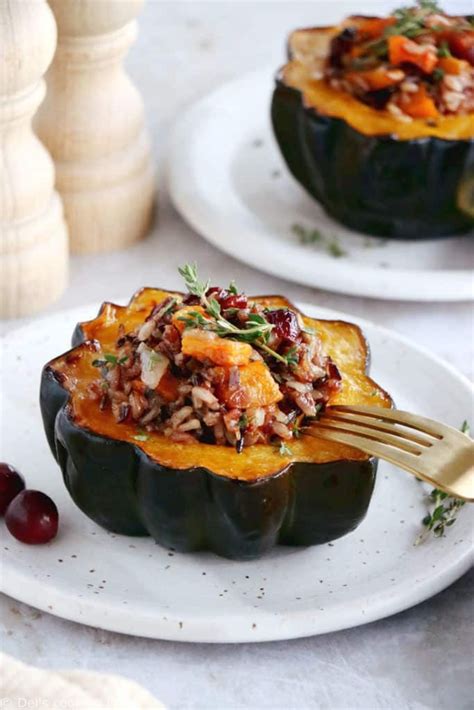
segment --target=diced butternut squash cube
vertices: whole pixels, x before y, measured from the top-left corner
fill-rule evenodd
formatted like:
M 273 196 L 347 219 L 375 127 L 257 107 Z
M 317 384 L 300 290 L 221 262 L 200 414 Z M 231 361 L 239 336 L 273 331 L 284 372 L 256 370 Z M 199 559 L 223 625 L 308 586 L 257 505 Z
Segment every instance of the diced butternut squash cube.
M 170 402 L 175 401 L 178 397 L 178 389 L 180 382 L 168 369 L 160 380 L 160 381 L 156 389 L 157 393 L 162 396 L 165 401 Z
M 199 305 L 186 305 L 174 313 L 172 317 L 172 324 L 178 329 L 180 333 L 183 333 L 186 328 L 186 323 L 181 318 L 192 317 L 192 313 L 197 313 L 201 315 L 205 318 L 209 320 L 209 317 L 206 313 L 203 307 Z
M 428 74 L 432 73 L 438 62 L 436 49 L 431 47 L 423 47 L 412 40 L 402 35 L 394 35 L 389 37 L 388 41 L 389 49 L 389 59 L 391 64 L 397 66 L 401 64 L 408 63 L 416 65 L 424 72 Z
M 223 367 L 222 378 L 222 383 L 218 390 L 219 398 L 230 408 L 255 408 L 268 406 L 281 400 L 283 396 L 267 365 L 263 361 L 259 360 L 238 368 L 238 381 L 234 373 L 226 372 Z
M 438 67 L 448 74 L 458 75 L 468 70 L 470 66 L 468 62 L 464 60 L 451 56 L 443 57 L 438 60 Z
M 209 360 L 217 365 L 229 366 L 240 366 L 248 364 L 253 351 L 251 346 L 247 343 L 226 339 L 219 337 L 214 333 L 209 331 L 196 329 L 185 330 L 182 336 L 182 352 L 186 355 L 190 356 L 200 361 Z
M 404 94 L 402 96 L 399 103 L 401 109 L 407 114 L 413 118 L 436 118 L 438 115 L 438 111 L 435 103 L 433 99 L 428 93 L 424 85 L 421 85 L 416 93 Z

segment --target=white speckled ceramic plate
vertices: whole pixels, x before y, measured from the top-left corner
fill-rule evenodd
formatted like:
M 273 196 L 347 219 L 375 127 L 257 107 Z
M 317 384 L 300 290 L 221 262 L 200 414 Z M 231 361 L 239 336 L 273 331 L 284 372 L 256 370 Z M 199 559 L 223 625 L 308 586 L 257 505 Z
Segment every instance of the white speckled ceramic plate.
M 291 176 L 280 154 L 270 126 L 270 103 L 273 84 L 274 67 L 269 67 L 226 84 L 192 106 L 178 123 L 174 132 L 169 159 L 169 183 L 172 200 L 184 218 L 204 237 L 221 250 L 258 269 L 299 283 L 332 291 L 385 299 L 429 301 L 471 300 L 474 296 L 474 235 L 455 238 L 412 241 L 383 240 L 352 232 L 333 221 Z M 302 244 L 291 228 L 298 224 L 309 231 L 316 229 L 326 238 L 314 244 Z
M 413 477 L 382 462 L 368 516 L 355 532 L 330 544 L 308 548 L 279 547 L 261 561 L 233 562 L 208 554 L 178 554 L 159 547 L 149 538 L 129 538 L 107 533 L 87 519 L 71 502 L 43 435 L 38 402 L 41 365 L 67 348 L 75 322 L 93 317 L 96 309 L 89 307 L 54 315 L 11 333 L 2 343 L 3 357 L 2 447 L 0 459 L 16 465 L 25 475 L 30 487 L 42 489 L 55 499 L 61 514 L 60 534 L 51 544 L 35 547 L 15 542 L 1 523 L 1 588 L 6 594 L 52 614 L 97 627 L 146 637 L 205 642 L 267 641 L 323 633 L 372 621 L 414 605 L 446 587 L 470 567 L 473 510 L 467 505 L 445 539 L 430 539 L 418 547 L 413 546 L 428 504 L 424 488 Z M 392 393 L 398 406 L 438 418 L 458 427 L 472 412 L 472 390 L 468 381 L 447 365 L 394 334 L 372 324 L 354 319 L 362 325 L 372 347 L 373 377 Z M 347 315 L 303 304 L 303 310 L 319 317 L 350 319 Z

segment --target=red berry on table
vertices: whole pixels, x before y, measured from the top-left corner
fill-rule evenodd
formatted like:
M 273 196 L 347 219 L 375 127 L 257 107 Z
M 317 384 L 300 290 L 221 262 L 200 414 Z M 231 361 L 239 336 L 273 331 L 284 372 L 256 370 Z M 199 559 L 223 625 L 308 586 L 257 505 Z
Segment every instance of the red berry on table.
M 34 490 L 24 490 L 14 498 L 8 507 L 5 517 L 6 526 L 11 534 L 20 541 L 29 544 L 40 544 L 48 542 L 56 536 L 58 528 L 58 510 L 51 498 L 42 492 Z
M 0 465 L 0 515 L 4 514 L 11 501 L 25 488 L 25 483 L 23 478 L 19 472 L 11 465 L 2 462 Z

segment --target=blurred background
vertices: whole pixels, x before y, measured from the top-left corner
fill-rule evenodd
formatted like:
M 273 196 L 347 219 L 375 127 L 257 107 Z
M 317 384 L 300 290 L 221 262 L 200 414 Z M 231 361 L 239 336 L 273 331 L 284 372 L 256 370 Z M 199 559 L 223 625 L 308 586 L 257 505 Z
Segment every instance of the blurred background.
M 348 13 L 382 14 L 392 10 L 396 2 L 384 0 L 366 0 L 362 5 L 354 0 L 273 1 L 216 0 L 212 2 L 147 0 L 138 18 L 139 34 L 125 61 L 127 71 L 144 99 L 147 122 L 152 141 L 158 192 L 158 218 L 149 237 L 128 250 L 99 255 L 71 256 L 69 285 L 63 296 L 47 312 L 51 312 L 87 303 L 126 297 L 144 285 L 158 285 L 169 289 L 180 286 L 177 268 L 184 260 L 197 260 L 203 273 L 218 274 L 221 283 L 233 278 L 250 293 L 285 292 L 294 300 L 311 301 L 387 324 L 431 347 L 436 344 L 438 353 L 466 373 L 466 355 L 448 339 L 438 337 L 440 316 L 449 316 L 457 331 L 471 332 L 472 313 L 469 305 L 461 303 L 422 304 L 390 302 L 332 294 L 288 283 L 250 268 L 219 252 L 187 226 L 171 205 L 166 190 L 166 162 L 168 141 L 174 122 L 197 100 L 223 83 L 255 69 L 267 66 L 270 76 L 285 59 L 287 34 L 294 28 L 335 22 Z M 447 0 L 441 4 L 454 13 L 473 12 L 470 0 Z M 412 318 L 420 312 L 424 313 L 414 332 Z M 13 327 L 16 323 L 8 322 L 2 329 Z

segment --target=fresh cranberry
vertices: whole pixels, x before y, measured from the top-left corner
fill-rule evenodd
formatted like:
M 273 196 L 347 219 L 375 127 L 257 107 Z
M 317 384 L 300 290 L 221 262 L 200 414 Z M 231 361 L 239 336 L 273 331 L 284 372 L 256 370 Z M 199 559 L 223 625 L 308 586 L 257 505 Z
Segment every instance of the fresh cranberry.
M 56 536 L 58 528 L 58 511 L 54 502 L 44 493 L 34 490 L 24 490 L 14 498 L 8 507 L 5 517 L 6 526 L 11 534 L 21 542 L 29 544 L 40 544 L 48 542 Z
M 218 302 L 223 310 L 231 308 L 243 309 L 247 307 L 248 301 L 246 294 L 236 294 L 232 293 L 228 290 L 217 287 L 210 287 L 205 295 L 214 297 Z
M 0 463 L 0 515 L 3 515 L 11 501 L 25 488 L 25 483 L 23 478 L 19 472 L 12 466 L 6 463 Z
M 288 309 L 277 309 L 266 312 L 266 319 L 275 326 L 273 331 L 280 339 L 292 342 L 296 342 L 301 332 L 301 331 L 296 314 L 292 311 Z

